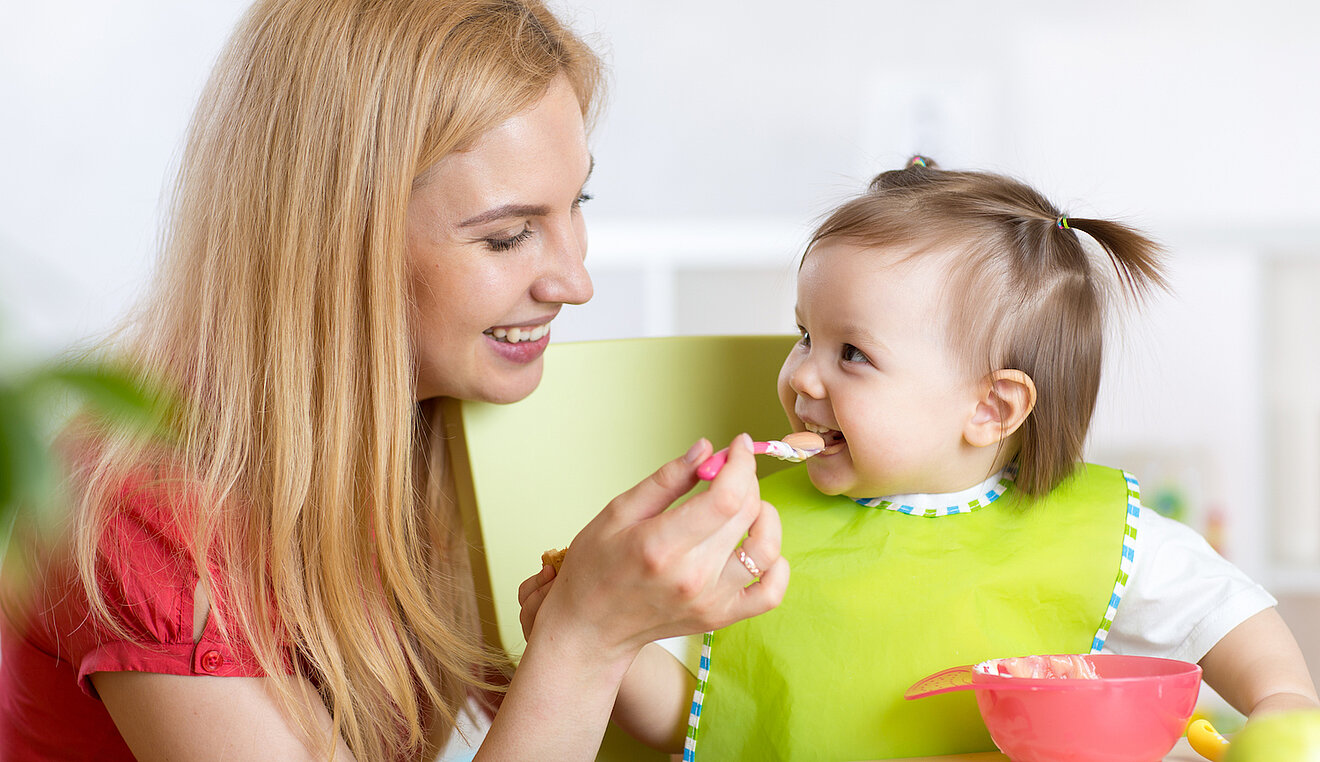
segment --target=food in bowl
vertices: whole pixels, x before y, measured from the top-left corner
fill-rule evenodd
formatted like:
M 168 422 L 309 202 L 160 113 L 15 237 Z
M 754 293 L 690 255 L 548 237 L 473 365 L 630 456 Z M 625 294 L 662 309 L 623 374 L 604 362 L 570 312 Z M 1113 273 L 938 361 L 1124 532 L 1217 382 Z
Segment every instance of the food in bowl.
M 1201 680 L 1201 667 L 1184 661 L 1150 657 L 1097 654 L 1084 657 L 1096 675 L 1087 679 L 1032 678 L 973 673 L 978 708 L 995 744 L 1014 762 L 1148 762 L 1162 758 L 1179 740 L 1194 710 Z
M 996 746 L 1014 762 L 1148 762 L 1161 759 L 1180 738 L 1193 712 L 1201 681 L 1201 669 L 1197 664 L 1162 658 L 1094 653 L 1083 657 L 1060 655 L 1019 657 L 1015 660 L 999 659 L 947 669 L 921 679 L 904 696 L 914 700 L 951 691 L 974 690 L 980 714 Z M 1012 676 L 1014 670 L 1028 674 L 1037 669 L 1050 676 Z M 1091 678 L 1086 668 L 1095 671 Z
M 1097 679 L 1097 675 L 1093 666 L 1086 656 L 1073 654 L 1058 655 L 1015 657 L 990 660 L 977 665 L 975 669 L 979 669 L 987 673 L 1019 678 L 1048 679 Z

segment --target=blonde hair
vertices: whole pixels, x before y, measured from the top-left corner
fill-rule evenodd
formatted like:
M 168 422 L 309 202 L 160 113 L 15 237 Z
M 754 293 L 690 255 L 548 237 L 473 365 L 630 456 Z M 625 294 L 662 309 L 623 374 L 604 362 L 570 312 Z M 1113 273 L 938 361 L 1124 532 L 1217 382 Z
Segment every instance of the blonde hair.
M 1047 493 L 1069 474 L 1080 458 L 1100 385 L 1105 313 L 1113 291 L 1136 301 L 1165 286 L 1159 246 L 1138 232 L 1113 221 L 1067 217 L 1042 195 L 1020 181 L 993 173 L 943 170 L 924 157 L 915 157 L 907 168 L 877 175 L 864 193 L 835 209 L 814 233 L 806 250 L 824 240 L 839 239 L 906 257 L 932 255 L 950 257 L 950 276 L 944 300 L 951 318 L 946 332 L 951 345 L 963 352 L 967 373 L 980 375 L 999 369 L 1018 369 L 1031 377 L 1037 389 L 1037 403 L 1015 437 L 1018 444 L 1016 486 L 1031 496 Z M 1098 266 L 1076 232 L 1084 232 L 1103 248 L 1110 268 Z
M 167 454 L 156 485 L 167 489 L 223 633 L 249 642 L 299 729 L 330 752 L 339 736 L 360 759 L 396 759 L 424 752 L 427 732 L 441 722 L 451 727 L 468 694 L 495 689 L 489 678 L 506 667 L 478 641 L 466 551 L 454 505 L 442 497 L 446 472 L 436 404 L 416 404 L 408 286 L 403 261 L 407 205 L 414 183 L 426 169 L 538 100 L 557 76 L 568 78 L 589 121 L 598 99 L 600 64 L 593 52 L 537 0 L 260 0 L 242 18 L 201 97 L 182 157 L 157 279 L 134 324 L 125 351 L 145 374 L 176 383 L 191 406 L 178 447 Z M 117 509 L 115 492 L 153 456 L 123 437 L 103 442 L 85 478 L 73 552 L 96 616 L 122 630 L 96 584 L 97 555 L 118 552 L 105 544 L 105 527 Z M 298 711 L 297 679 L 311 680 L 332 715 L 334 735 L 317 736 L 311 712 Z

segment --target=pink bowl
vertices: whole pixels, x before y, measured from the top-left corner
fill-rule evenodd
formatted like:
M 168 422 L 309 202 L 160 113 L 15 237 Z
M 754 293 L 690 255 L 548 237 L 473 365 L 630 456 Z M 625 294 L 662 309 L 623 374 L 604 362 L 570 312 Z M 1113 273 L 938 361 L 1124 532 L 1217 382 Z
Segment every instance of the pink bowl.
M 983 719 L 996 745 L 1014 762 L 1157 762 L 1172 748 L 1183 733 L 1196 704 L 1201 678 L 1201 667 L 1191 663 L 1163 658 L 1101 654 L 1087 656 L 1099 679 L 1042 679 L 1009 677 L 973 670 L 972 686 Z

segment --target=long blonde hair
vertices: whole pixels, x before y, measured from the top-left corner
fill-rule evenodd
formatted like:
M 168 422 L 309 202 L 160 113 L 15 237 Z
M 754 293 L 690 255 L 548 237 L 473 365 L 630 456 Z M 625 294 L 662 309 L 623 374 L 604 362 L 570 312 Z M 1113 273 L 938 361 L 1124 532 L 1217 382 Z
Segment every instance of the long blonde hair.
M 452 503 L 442 498 L 443 451 L 429 405 L 416 404 L 407 279 L 403 262 L 407 205 L 415 179 L 442 157 L 472 144 L 483 132 L 536 103 L 556 76 L 567 76 L 588 119 L 598 101 L 599 60 L 537 0 L 259 0 L 241 20 L 201 97 L 182 158 L 156 283 L 136 316 L 125 351 L 145 374 L 177 383 L 190 406 L 181 442 L 160 470 L 205 588 L 213 592 L 211 616 L 228 636 L 249 641 L 299 728 L 329 751 L 340 736 L 361 759 L 393 759 L 422 753 L 431 727 L 452 724 L 468 693 L 489 687 L 490 669 L 501 667 L 477 638 L 466 554 Z M 118 551 L 104 543 L 104 529 L 116 510 L 116 490 L 151 457 L 129 439 L 104 441 L 85 479 L 73 541 L 78 569 L 96 615 L 119 627 L 96 584 L 97 556 Z M 333 717 L 334 737 L 315 736 L 312 713 L 296 710 L 298 678 L 314 684 Z

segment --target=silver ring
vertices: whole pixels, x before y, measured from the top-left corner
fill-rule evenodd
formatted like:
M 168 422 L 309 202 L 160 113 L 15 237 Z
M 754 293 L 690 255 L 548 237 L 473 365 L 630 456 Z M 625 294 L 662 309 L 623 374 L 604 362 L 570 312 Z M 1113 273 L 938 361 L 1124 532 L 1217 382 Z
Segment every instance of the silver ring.
M 738 559 L 747 570 L 753 577 L 758 579 L 762 576 L 762 572 L 751 558 L 746 554 L 744 550 L 740 547 L 737 552 Z

